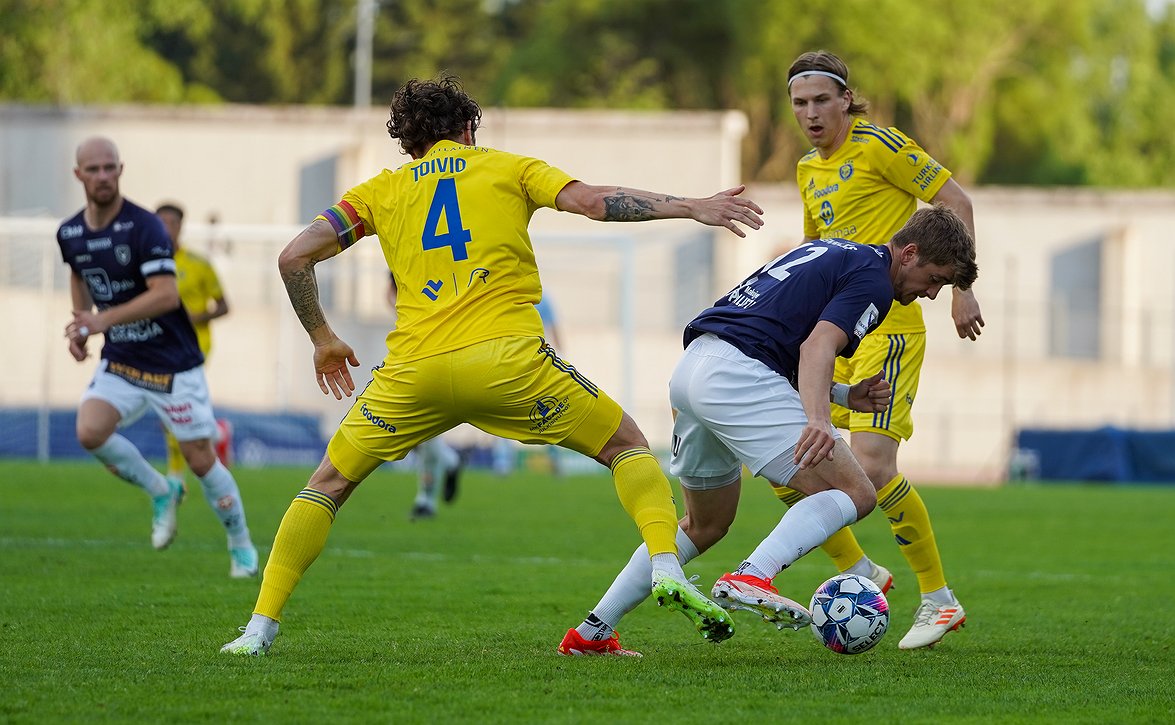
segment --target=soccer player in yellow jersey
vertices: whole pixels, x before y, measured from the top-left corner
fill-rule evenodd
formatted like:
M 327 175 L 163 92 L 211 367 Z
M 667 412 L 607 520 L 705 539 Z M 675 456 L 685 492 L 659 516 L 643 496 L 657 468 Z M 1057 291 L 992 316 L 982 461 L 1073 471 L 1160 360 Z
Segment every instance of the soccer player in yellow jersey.
M 608 396 L 544 342 L 542 321 L 535 307 L 543 292 L 527 228 L 532 214 L 543 206 L 607 222 L 686 218 L 744 235 L 739 223 L 758 230 L 762 209 L 740 196 L 742 186 L 704 198 L 682 198 L 621 187 L 588 185 L 541 161 L 475 145 L 481 110 L 452 76 L 433 81 L 411 80 L 394 94 L 387 130 L 413 160 L 394 171 L 387 170 L 353 188 L 288 244 L 279 257 L 279 268 L 295 311 L 314 344 L 314 365 L 320 390 L 339 399 L 355 390 L 349 367 L 359 365 L 353 351 L 329 326 L 320 303 L 314 267 L 368 236 L 376 236 L 398 287 L 396 327 L 386 337 L 389 353 L 330 440 L 324 460 L 291 505 L 279 526 L 254 612 L 242 635 L 221 649 L 234 654 L 264 655 L 277 633 L 280 615 L 296 584 L 323 548 L 337 511 L 365 477 L 385 460 L 397 460 L 423 441 L 463 423 L 526 443 L 562 445 L 610 467 L 621 503 L 638 526 L 652 562 L 651 591 L 662 605 L 684 612 L 704 636 L 718 642 L 732 635 L 728 614 L 687 582 L 677 557 L 677 516 L 670 485 L 636 423 Z
M 804 243 L 819 238 L 839 238 L 876 245 L 885 244 L 915 211 L 918 201 L 941 203 L 958 213 L 974 237 L 973 211 L 969 197 L 945 167 L 897 129 L 874 126 L 863 117 L 868 107 L 848 88 L 849 68 L 839 57 L 825 51 L 802 53 L 789 68 L 789 91 L 795 118 L 814 148 L 798 161 L 797 179 L 804 206 Z M 851 448 L 878 491 L 878 505 L 885 513 L 900 549 L 918 578 L 922 598 L 913 626 L 898 645 L 902 650 L 930 646 L 964 623 L 965 611 L 948 587 L 927 509 L 916 490 L 897 468 L 899 442 L 913 435 L 912 410 L 925 348 L 925 327 L 918 302 L 903 305 L 896 301 L 882 324 L 864 339 L 855 357 L 836 359 L 835 381 L 853 384 L 882 370 L 893 391 L 892 405 L 882 414 L 857 413 L 833 404 L 833 424 L 851 431 Z M 893 582 L 890 572 L 869 560 L 848 527 L 829 538 L 823 547 L 841 570 L 868 576 L 886 590 Z M 975 341 L 984 322 L 973 291 L 954 286 L 951 312 L 958 335 Z M 803 496 L 780 486 L 776 494 L 790 505 Z

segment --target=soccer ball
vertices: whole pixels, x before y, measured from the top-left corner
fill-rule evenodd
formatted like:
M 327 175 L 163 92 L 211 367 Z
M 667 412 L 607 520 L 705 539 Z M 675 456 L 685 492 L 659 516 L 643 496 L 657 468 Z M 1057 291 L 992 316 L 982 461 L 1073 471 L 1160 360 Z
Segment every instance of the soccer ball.
M 869 650 L 879 642 L 888 629 L 889 619 L 888 602 L 879 588 L 867 578 L 851 574 L 842 574 L 830 578 L 818 587 L 811 600 L 810 609 L 812 620 L 811 628 L 816 638 L 828 649 L 841 654 L 856 654 Z

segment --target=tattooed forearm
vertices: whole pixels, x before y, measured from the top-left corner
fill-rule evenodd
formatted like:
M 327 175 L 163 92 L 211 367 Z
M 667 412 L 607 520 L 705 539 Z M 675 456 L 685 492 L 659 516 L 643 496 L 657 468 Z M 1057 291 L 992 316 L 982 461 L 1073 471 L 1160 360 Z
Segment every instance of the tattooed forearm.
M 677 200 L 681 197 L 667 196 L 639 195 L 628 190 L 619 189 L 616 194 L 604 197 L 605 212 L 603 219 L 607 221 L 644 221 L 656 218 L 655 207 L 661 203 Z
M 309 263 L 303 267 L 287 272 L 283 272 L 282 277 L 289 297 L 295 312 L 304 327 L 309 333 L 327 324 L 320 303 L 313 263 Z

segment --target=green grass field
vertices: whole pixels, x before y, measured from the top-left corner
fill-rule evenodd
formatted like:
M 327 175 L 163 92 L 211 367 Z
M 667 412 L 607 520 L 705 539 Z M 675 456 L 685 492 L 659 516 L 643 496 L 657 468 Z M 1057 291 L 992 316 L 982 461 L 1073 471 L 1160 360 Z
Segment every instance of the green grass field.
M 233 658 L 217 653 L 250 613 L 258 582 L 230 580 L 223 535 L 194 484 L 180 514 L 180 537 L 165 553 L 150 549 L 148 500 L 91 462 L 47 465 L 0 461 L 0 720 L 14 723 L 76 721 L 163 722 L 739 722 L 1157 722 L 1175 721 L 1174 534 L 1175 488 L 1028 486 L 987 489 L 921 488 L 931 510 L 951 584 L 968 610 L 968 626 L 930 651 L 901 652 L 896 648 L 917 602 L 917 586 L 877 513 L 856 527 L 862 544 L 897 575 L 890 632 L 875 650 L 856 656 L 838 656 L 822 648 L 809 633 L 777 630 L 748 616 L 736 616 L 737 636 L 719 646 L 700 640 L 684 618 L 646 602 L 620 627 L 624 645 L 645 652 L 644 660 L 559 657 L 554 646 L 595 602 L 639 541 L 606 477 L 467 474 L 459 501 L 433 521 L 406 521 L 415 481 L 409 474 L 377 471 L 341 511 L 326 549 L 284 612 L 283 632 L 267 658 Z M 776 522 L 784 509 L 758 481 L 746 483 L 741 515 L 727 539 L 687 568 L 703 588 L 741 560 Z M 307 469 L 237 470 L 256 541 L 265 556 L 280 518 L 309 473 Z M 782 592 L 802 601 L 834 570 L 821 552 L 814 552 L 776 580 Z

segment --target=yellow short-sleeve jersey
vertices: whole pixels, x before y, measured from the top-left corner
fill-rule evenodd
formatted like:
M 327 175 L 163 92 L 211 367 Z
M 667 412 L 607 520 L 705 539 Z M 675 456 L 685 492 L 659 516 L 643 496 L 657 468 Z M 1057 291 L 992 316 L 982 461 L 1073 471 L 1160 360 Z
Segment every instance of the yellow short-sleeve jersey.
M 896 129 L 876 126 L 856 117 L 843 144 L 828 158 L 824 158 L 814 149 L 801 158 L 797 166 L 797 180 L 804 207 L 804 234 L 812 238 L 840 238 L 865 244 L 884 244 L 913 215 L 919 199 L 929 203 L 951 176 L 950 171 L 925 152 L 919 145 Z M 915 302 L 908 305 L 895 304 L 875 333 L 888 334 L 925 331 L 920 306 Z
M 396 284 L 396 328 L 387 335 L 388 354 L 403 362 L 454 350 L 483 341 L 513 335 L 543 336 L 543 324 L 534 306 L 543 294 L 527 225 L 539 207 L 555 208 L 555 197 L 573 178 L 543 161 L 496 150 L 441 140 L 423 157 L 393 170 L 387 170 L 344 193 L 342 201 L 320 216 L 333 224 L 342 249 L 366 235 L 377 235 Z
M 189 252 L 185 247 L 179 247 L 174 254 L 178 292 L 183 306 L 189 312 L 206 312 L 213 300 L 222 299 L 224 295 L 217 274 L 209 261 L 200 255 Z M 198 323 L 192 322 L 197 335 L 199 347 L 206 357 L 210 354 L 212 345 L 210 325 L 208 321 Z

